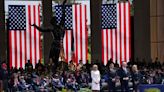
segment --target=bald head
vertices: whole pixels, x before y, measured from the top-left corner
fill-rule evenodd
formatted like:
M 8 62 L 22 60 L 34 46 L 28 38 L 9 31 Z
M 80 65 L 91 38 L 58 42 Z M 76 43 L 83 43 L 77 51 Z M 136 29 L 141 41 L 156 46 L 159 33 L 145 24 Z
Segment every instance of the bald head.
M 122 62 L 122 67 L 127 67 L 127 63 L 126 62 Z

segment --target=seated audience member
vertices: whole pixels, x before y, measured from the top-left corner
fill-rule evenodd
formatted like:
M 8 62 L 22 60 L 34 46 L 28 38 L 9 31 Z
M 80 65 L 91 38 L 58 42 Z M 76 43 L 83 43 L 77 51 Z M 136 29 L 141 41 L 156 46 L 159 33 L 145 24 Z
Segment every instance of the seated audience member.
M 87 70 L 85 71 L 86 70 L 82 71 L 82 87 L 89 87 L 90 78 L 90 74 L 86 72 L 88 71 Z
M 50 59 L 47 66 L 48 72 L 50 73 L 55 71 L 54 64 L 53 60 L 51 59 Z
M 0 85 L 1 85 L 3 90 L 6 91 L 7 91 L 8 85 L 8 79 L 9 73 L 8 75 L 7 67 L 6 63 L 2 63 L 1 67 L 0 68 Z M 0 91 L 1 91 L 1 90 L 0 89 Z
M 100 90 L 100 71 L 98 70 L 98 66 L 97 65 L 93 65 L 93 67 L 91 71 L 92 87 L 91 85 L 92 92 L 99 92 Z
M 14 73 L 9 81 L 10 85 L 10 88 L 12 92 L 15 92 L 19 90 L 18 88 L 19 82 L 18 78 L 18 74 Z
M 31 62 L 30 61 L 29 59 L 28 61 L 25 65 L 25 70 L 30 73 L 33 71 L 33 66 Z
M 44 65 L 42 64 L 40 60 L 39 60 L 37 64 L 35 65 L 36 71 L 38 75 L 42 75 L 40 74 L 43 73 L 44 69 Z
M 49 86 L 51 82 L 50 78 L 47 76 L 42 75 L 40 80 L 40 84 L 39 88 L 41 92 L 49 92 Z
M 61 80 L 58 74 L 55 74 L 52 80 L 52 83 L 54 91 L 60 90 L 61 92 L 62 88 L 64 88 L 63 82 Z
M 76 79 L 73 73 L 70 73 L 68 76 L 66 83 L 67 88 L 75 91 L 76 92 L 77 92 L 78 86 L 77 81 L 76 83 Z
M 105 65 L 109 67 L 111 63 L 112 61 L 113 63 L 113 59 L 111 57 L 110 60 L 108 60 L 107 64 Z
M 82 82 L 81 72 L 79 71 L 77 71 L 75 77 L 79 86 L 82 86 L 80 85 Z
M 18 87 L 19 91 L 23 91 L 30 90 L 30 84 L 27 84 L 24 78 L 24 76 L 20 76 L 19 78 L 19 82 Z
M 32 74 L 32 89 L 36 91 L 37 92 L 41 91 L 40 90 L 39 86 L 40 87 L 41 86 L 40 81 L 39 75 L 38 77 L 36 74 Z
M 161 70 L 160 69 L 156 69 L 156 72 L 154 78 L 154 84 L 161 84 L 162 82 L 162 77 Z
M 138 86 L 141 82 L 143 76 L 142 76 L 137 67 L 137 65 L 133 65 L 132 68 L 132 73 L 131 74 L 132 78 L 133 88 L 135 91 L 136 92 L 137 92 L 137 88 Z
M 85 71 L 77 71 L 76 75 L 76 79 L 79 86 L 81 88 L 89 87 L 89 82 L 90 78 L 89 74 Z
M 116 61 L 114 65 L 115 69 L 118 70 L 120 68 L 117 60 Z
M 77 67 L 75 62 L 71 60 L 68 66 L 69 70 L 72 71 L 76 71 L 76 67 Z
M 77 71 L 83 70 L 82 69 L 83 65 L 83 61 L 81 60 L 79 60 L 79 63 L 77 67 Z
M 147 83 L 149 84 L 153 84 L 154 82 L 154 76 L 156 76 L 155 73 L 155 71 L 151 70 L 150 69 L 147 73 Z
M 126 62 L 122 62 L 122 67 L 118 70 L 118 74 L 120 78 L 121 86 L 121 92 L 129 92 L 129 85 L 128 85 L 130 77 L 130 73 L 127 67 L 127 63 Z

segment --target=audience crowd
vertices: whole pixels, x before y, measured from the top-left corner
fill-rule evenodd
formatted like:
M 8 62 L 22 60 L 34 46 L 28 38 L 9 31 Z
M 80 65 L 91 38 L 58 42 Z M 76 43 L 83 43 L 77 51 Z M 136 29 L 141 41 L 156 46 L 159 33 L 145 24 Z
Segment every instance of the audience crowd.
M 98 92 L 100 91 L 104 92 L 104 90 L 109 90 L 106 92 L 118 92 L 116 91 L 124 92 L 128 92 L 137 91 L 138 89 L 137 90 L 138 85 L 143 84 L 164 84 L 164 64 L 160 63 L 157 58 L 154 62 L 139 61 L 138 59 L 134 61 L 131 61 L 127 63 L 126 62 L 122 62 L 122 67 L 118 65 L 117 60 L 114 64 L 111 58 L 107 65 L 99 64 L 101 63 L 90 64 L 88 63 L 84 64 L 80 60 L 78 65 L 72 61 L 71 60 L 68 64 L 64 62 L 59 62 L 58 67 L 55 71 L 53 67 L 55 65 L 51 60 L 46 64 L 42 64 L 39 60 L 39 63 L 34 67 L 29 60 L 25 65 L 25 69 L 19 68 L 21 69 L 17 69 L 13 68 L 9 69 L 8 70 L 7 65 L 5 62 L 1 63 L 0 72 L 0 91 L 3 90 L 11 92 L 20 91 L 24 91 L 35 90 L 35 92 L 57 92 L 55 91 L 75 92 L 79 91 L 82 88 L 86 88 L 90 89 L 94 92 Z

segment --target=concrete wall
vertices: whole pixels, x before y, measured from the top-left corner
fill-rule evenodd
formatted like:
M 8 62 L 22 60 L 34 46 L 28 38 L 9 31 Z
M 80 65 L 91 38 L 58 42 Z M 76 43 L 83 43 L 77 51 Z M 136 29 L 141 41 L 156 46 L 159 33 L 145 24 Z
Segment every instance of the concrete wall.
M 150 38 L 150 0 L 135 0 L 134 3 L 134 10 L 135 8 L 134 13 L 134 58 L 144 59 L 148 61 L 149 61 L 151 57 L 150 52 L 151 54 Z
M 161 62 L 164 62 L 164 0 L 150 0 L 150 23 L 151 39 L 151 56 L 153 60 L 154 61 L 157 56 Z

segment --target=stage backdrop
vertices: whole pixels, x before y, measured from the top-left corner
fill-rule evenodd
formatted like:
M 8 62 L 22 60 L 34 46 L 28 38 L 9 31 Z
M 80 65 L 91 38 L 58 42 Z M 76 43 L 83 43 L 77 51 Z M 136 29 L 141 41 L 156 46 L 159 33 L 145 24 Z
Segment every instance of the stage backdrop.
M 8 19 L 8 36 L 9 44 L 8 42 L 9 48 L 9 59 L 10 67 L 23 68 L 25 67 L 25 62 L 26 64 L 27 60 L 30 60 L 33 65 L 34 68 L 35 66 L 35 64 L 42 58 L 41 41 L 41 33 L 29 24 L 35 24 L 40 26 L 40 8 L 41 2 L 39 1 L 5 1 L 5 5 L 6 19 Z

